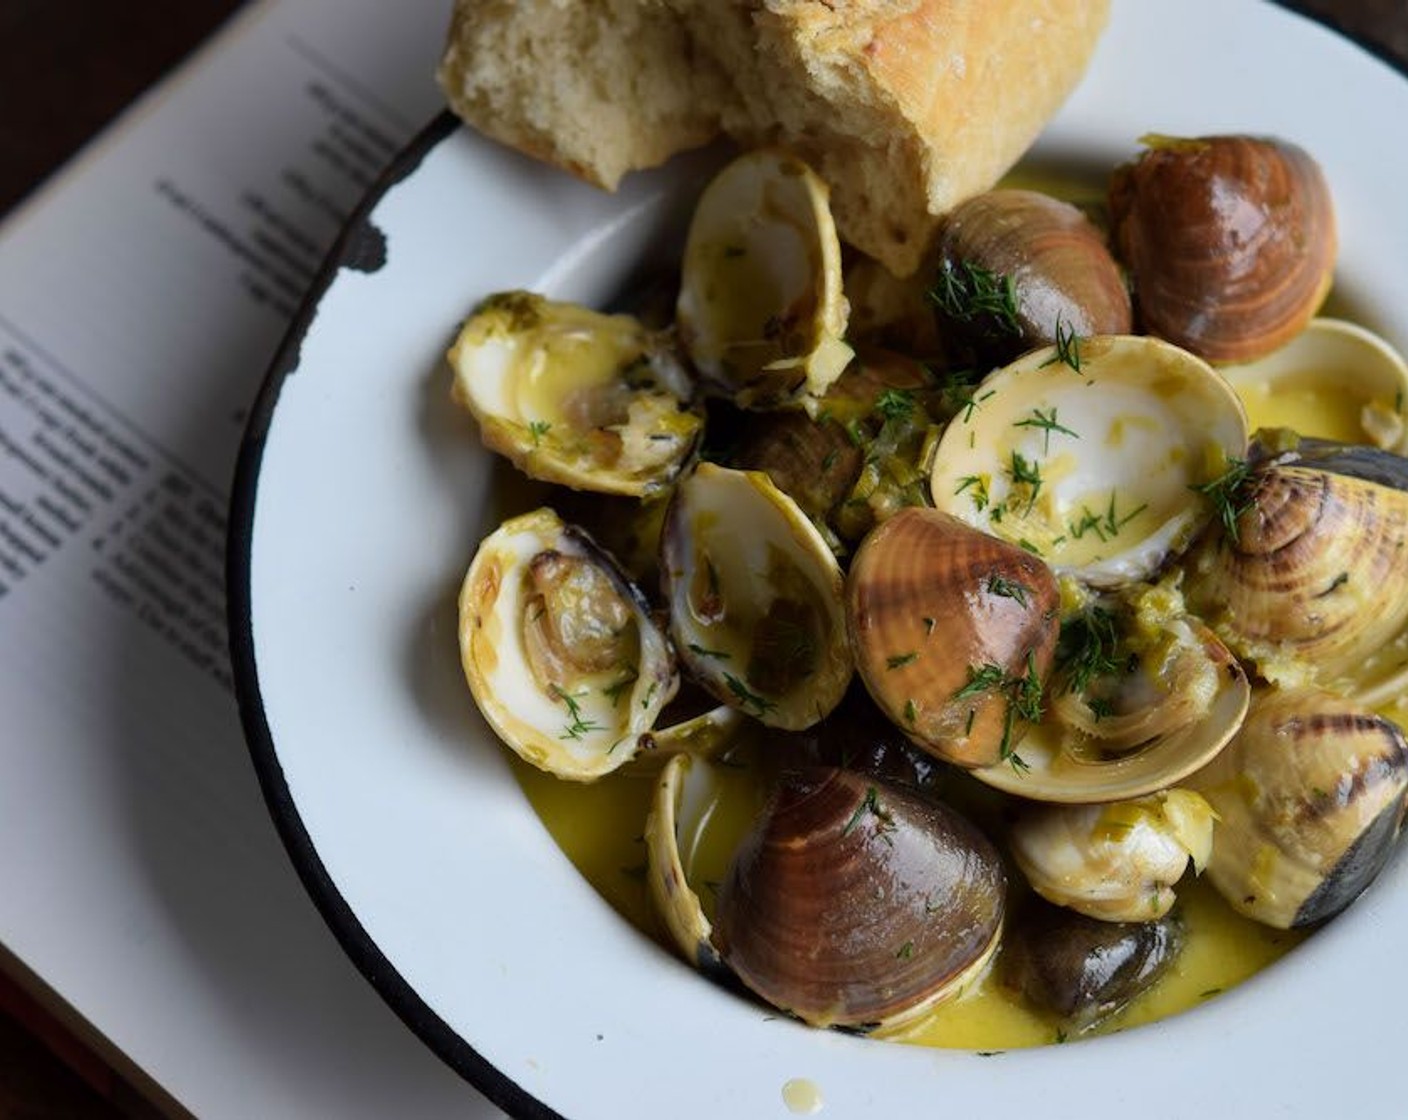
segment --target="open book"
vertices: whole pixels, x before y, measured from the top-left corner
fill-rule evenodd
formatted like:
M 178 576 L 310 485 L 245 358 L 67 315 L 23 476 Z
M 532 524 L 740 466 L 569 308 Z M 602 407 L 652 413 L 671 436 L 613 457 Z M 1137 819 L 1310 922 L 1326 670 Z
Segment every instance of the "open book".
M 449 14 L 449 0 L 269 0 L 251 6 L 0 227 L 0 795 L 0 941 L 75 1013 L 189 1110 L 202 1117 L 495 1115 L 499 1113 L 422 1046 L 354 970 L 304 894 L 268 819 L 243 742 L 227 662 L 223 582 L 226 496 L 246 411 L 282 334 L 345 216 L 388 159 L 441 105 L 431 76 Z

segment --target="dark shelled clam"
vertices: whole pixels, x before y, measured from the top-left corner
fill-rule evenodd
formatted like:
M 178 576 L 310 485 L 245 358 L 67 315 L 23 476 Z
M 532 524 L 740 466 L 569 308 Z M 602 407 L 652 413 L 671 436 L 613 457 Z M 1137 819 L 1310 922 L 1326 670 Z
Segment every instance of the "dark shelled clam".
M 1116 252 L 1132 274 L 1137 309 L 1145 329 L 1213 361 L 1243 362 L 1277 349 L 1304 328 L 1328 294 L 1338 247 L 1330 188 L 1317 164 L 1303 149 L 1282 140 L 1244 136 L 1215 136 L 1193 139 L 1146 137 L 1148 149 L 1134 162 L 1118 170 L 1111 183 L 1110 204 Z
M 835 769 L 815 769 L 785 774 L 758 822 L 743 842 L 719 891 L 712 939 L 723 959 L 749 988 L 769 1002 L 816 1026 L 899 1027 L 959 992 L 985 968 L 1000 941 L 1007 882 L 996 850 L 977 829 L 951 810 L 862 775 Z
M 1023 906 L 1011 921 L 1004 942 L 1000 966 L 1004 981 L 1037 1008 L 1056 1014 L 1070 1031 L 1085 1031 L 1116 1013 L 1166 973 L 1181 953 L 1187 933 L 1176 912 L 1155 920 L 1117 923 L 1097 920 L 1035 901 Z
M 954 209 L 946 218 L 940 239 L 934 297 L 942 316 L 954 326 L 1006 343 L 1010 354 L 1075 336 L 1128 333 L 1131 327 L 1131 305 L 1123 274 L 1108 249 L 1103 235 L 1076 206 L 1032 190 L 998 189 L 975 196 Z
M 1257 695 L 1238 735 L 1216 759 L 1188 782 L 1210 802 L 1217 816 L 1207 878 L 1234 909 L 1275 928 L 1301 927 L 1329 919 L 1349 905 L 1372 882 L 1394 849 L 1408 793 L 1408 744 L 1398 726 L 1361 705 L 1318 691 L 1271 691 Z

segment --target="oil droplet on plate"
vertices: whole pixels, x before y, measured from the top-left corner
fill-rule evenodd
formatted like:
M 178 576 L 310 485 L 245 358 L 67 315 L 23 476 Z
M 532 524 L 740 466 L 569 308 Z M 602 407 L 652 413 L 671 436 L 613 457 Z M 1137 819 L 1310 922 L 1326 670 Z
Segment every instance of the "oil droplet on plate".
M 809 1115 L 819 1112 L 823 1106 L 823 1100 L 819 1087 L 808 1078 L 795 1078 L 786 1082 L 782 1088 L 782 1097 L 788 1109 L 795 1114 Z

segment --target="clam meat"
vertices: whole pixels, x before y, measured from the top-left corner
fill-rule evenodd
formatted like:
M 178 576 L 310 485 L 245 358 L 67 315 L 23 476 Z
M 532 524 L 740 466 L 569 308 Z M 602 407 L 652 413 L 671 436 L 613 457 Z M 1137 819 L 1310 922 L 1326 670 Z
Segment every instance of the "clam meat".
M 488 297 L 468 317 L 447 355 L 454 374 L 452 396 L 476 417 L 485 446 L 505 456 L 530 477 L 579 489 L 642 497 L 665 491 L 688 461 L 702 433 L 702 416 L 688 406 L 692 387 L 677 358 L 661 336 L 627 315 L 606 315 L 574 304 L 552 301 L 530 292 L 508 291 Z
M 1212 848 L 1214 815 L 1205 798 L 1190 790 L 1175 788 L 1140 799 L 1101 805 L 1052 805 L 1032 807 L 1024 811 L 1010 831 L 1011 856 L 1036 892 L 1049 901 L 1095 919 L 1116 922 L 1140 922 L 1164 917 L 1175 903 L 1174 887 L 1191 863 L 1199 873 L 1208 862 Z
M 1243 720 L 1252 690 L 1241 665 L 1217 635 L 1186 611 L 1173 578 L 1159 584 L 1131 589 L 1123 595 L 1086 598 L 1063 620 L 1054 671 L 1047 685 L 1044 718 L 1027 732 L 1018 767 L 991 766 L 974 771 L 978 779 L 1014 795 L 1033 800 L 1071 804 L 1102 803 L 1140 797 L 1167 788 L 1199 768 L 1223 748 Z
M 529 763 L 560 777 L 582 781 L 596 779 L 627 762 L 637 752 L 638 740 L 677 691 L 679 679 L 669 640 L 654 623 L 643 598 L 615 564 L 583 531 L 563 523 L 554 511 L 544 508 L 509 520 L 484 539 L 473 558 L 460 590 L 458 633 L 463 670 L 479 710 L 502 741 Z

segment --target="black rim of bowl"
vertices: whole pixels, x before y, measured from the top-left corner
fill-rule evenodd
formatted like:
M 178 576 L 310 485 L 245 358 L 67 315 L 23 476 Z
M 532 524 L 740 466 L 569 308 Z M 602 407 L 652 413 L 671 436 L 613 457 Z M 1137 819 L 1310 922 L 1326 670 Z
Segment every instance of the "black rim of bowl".
M 260 469 L 268 431 L 286 377 L 299 366 L 302 343 L 324 296 L 343 269 L 376 269 L 384 252 L 381 233 L 368 221 L 371 211 L 391 188 L 412 174 L 431 151 L 457 131 L 460 122 L 448 111 L 440 113 L 401 151 L 360 202 L 332 249 L 285 335 L 256 398 L 240 448 L 232 487 L 226 569 L 231 658 L 242 724 L 258 780 L 279 835 L 306 890 L 347 955 L 403 1022 L 451 1067 L 500 1108 L 515 1116 L 540 1120 L 561 1117 L 487 1060 L 428 1006 L 372 939 L 327 872 L 287 785 L 264 710 L 254 654 L 250 576 L 254 518 Z M 1342 35 L 1408 78 L 1408 64 L 1379 45 L 1351 34 L 1330 14 L 1306 11 L 1297 3 L 1279 0 L 1280 6 Z

